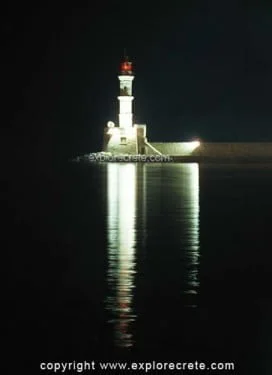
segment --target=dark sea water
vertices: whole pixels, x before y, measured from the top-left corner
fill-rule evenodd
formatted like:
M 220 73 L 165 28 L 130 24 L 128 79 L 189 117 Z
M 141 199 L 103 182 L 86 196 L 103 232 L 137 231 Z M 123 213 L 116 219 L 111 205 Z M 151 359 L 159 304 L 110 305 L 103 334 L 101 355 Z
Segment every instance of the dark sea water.
M 120 359 L 186 361 L 191 360 L 235 362 L 235 374 L 272 374 L 271 238 L 272 234 L 272 165 L 207 165 L 171 163 L 167 164 L 142 164 L 124 163 L 92 164 L 68 163 L 48 172 L 23 173 L 16 178 L 12 193 L 13 233 L 9 238 L 10 248 L 5 303 L 9 308 L 6 323 L 8 334 L 4 345 L 20 368 L 36 368 L 39 374 L 39 361 L 116 360 Z

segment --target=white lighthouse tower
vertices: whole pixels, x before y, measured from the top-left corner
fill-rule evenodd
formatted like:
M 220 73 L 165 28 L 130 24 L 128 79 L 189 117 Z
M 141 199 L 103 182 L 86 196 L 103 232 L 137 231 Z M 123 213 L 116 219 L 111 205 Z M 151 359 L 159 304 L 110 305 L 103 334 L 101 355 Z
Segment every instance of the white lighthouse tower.
M 134 124 L 133 121 L 133 113 L 132 106 L 134 98 L 132 94 L 132 86 L 134 78 L 134 74 L 132 64 L 126 56 L 121 64 L 118 77 L 119 80 L 120 90 L 118 98 L 119 104 L 119 123 L 116 127 L 113 121 L 108 121 L 107 126 L 104 131 L 103 151 L 111 153 L 113 155 L 124 155 L 131 154 L 129 155 L 145 154 L 147 142 L 146 135 L 146 125 Z
M 132 62 L 129 62 L 127 56 L 124 61 L 121 65 L 120 74 L 118 78 L 120 82 L 120 95 L 118 96 L 119 104 L 119 127 L 127 129 L 132 128 L 133 124 L 133 120 L 132 103 L 134 98 L 132 95 L 132 85 L 134 78 L 132 67 Z

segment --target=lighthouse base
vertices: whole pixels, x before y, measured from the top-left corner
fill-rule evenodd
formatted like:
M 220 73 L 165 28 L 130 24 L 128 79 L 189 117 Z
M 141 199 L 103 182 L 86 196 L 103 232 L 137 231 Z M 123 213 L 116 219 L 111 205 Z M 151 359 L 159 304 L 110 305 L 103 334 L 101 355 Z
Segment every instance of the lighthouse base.
M 129 128 L 113 127 L 109 127 L 105 128 L 104 133 L 103 151 L 111 153 L 113 155 L 145 155 L 147 152 L 146 145 L 147 141 L 146 136 L 146 125 L 135 125 Z

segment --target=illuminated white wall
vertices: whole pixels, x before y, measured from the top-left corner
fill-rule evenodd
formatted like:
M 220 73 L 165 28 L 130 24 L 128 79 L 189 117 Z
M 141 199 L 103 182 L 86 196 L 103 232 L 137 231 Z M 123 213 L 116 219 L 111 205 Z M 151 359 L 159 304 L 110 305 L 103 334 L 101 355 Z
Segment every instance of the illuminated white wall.
M 119 113 L 122 114 L 132 114 L 132 103 L 133 97 L 127 96 L 119 96 L 118 98 L 120 102 L 120 108 Z
M 132 127 L 133 123 L 133 118 L 132 114 L 126 113 L 124 114 L 119 114 L 119 126 L 125 128 L 127 128 Z
M 133 97 L 131 96 L 120 96 L 118 97 L 119 101 L 119 126 L 123 128 L 129 128 L 133 126 L 133 122 L 132 105 Z
M 133 345 L 133 338 L 130 329 L 130 325 L 135 319 L 132 303 L 133 301 L 134 276 L 135 272 L 135 244 L 136 240 L 135 236 L 136 194 L 136 164 L 129 164 L 107 163 L 107 189 L 108 211 L 107 221 L 108 249 L 108 275 L 107 279 L 110 290 L 107 300 L 107 308 L 110 312 L 111 317 L 110 323 L 114 324 L 115 344 L 121 347 L 129 347 Z
M 135 127 L 125 128 L 115 127 L 113 128 L 107 128 L 106 130 L 106 134 L 110 136 L 107 142 L 107 146 L 105 150 L 105 151 L 110 152 L 116 155 L 126 154 L 130 154 L 133 155 L 137 154 L 137 146 L 136 129 Z M 122 139 L 125 138 L 125 144 L 123 143 L 122 145 Z
M 191 142 L 151 142 L 151 145 L 160 152 L 165 155 L 170 155 L 175 156 L 173 155 L 184 156 L 189 156 L 196 150 L 200 149 L 202 144 L 198 141 L 193 141 Z

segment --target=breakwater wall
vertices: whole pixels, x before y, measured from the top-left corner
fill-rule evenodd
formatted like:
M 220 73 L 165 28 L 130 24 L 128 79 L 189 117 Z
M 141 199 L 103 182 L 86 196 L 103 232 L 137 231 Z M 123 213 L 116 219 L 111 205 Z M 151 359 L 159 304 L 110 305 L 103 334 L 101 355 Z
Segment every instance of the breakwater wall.
M 151 145 L 161 153 L 165 155 L 169 155 L 176 159 L 201 161 L 202 160 L 214 161 L 219 160 L 247 160 L 254 161 L 263 160 L 272 162 L 272 142 L 249 142 L 245 143 L 239 142 L 234 143 L 220 142 L 205 142 L 201 143 L 196 147 L 195 143 L 193 142 L 151 142 Z

